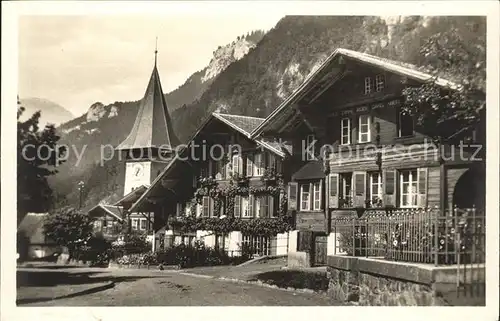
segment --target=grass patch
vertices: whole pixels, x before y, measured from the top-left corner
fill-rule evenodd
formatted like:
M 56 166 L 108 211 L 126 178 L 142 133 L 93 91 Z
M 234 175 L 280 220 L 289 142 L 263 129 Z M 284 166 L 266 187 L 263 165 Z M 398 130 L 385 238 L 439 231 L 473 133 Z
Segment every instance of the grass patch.
M 274 271 L 264 272 L 256 275 L 254 280 L 256 280 L 283 288 L 309 289 L 316 291 L 327 291 L 329 282 L 325 272 L 302 271 L 298 270 L 280 270 Z

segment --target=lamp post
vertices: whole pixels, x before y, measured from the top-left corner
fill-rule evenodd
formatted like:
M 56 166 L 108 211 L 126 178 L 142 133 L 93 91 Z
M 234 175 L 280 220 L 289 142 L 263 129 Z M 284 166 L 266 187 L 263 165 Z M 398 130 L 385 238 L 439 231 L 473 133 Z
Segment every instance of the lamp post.
M 83 192 L 85 184 L 83 181 L 79 181 L 81 182 L 78 182 L 79 199 L 79 207 L 81 210 L 82 204 Z

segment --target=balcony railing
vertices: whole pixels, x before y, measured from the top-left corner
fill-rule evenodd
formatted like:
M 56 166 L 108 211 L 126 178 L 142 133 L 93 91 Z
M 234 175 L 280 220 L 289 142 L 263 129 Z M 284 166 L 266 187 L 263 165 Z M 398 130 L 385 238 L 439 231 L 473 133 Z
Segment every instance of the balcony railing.
M 388 260 L 421 263 L 431 263 L 437 265 L 480 263 L 485 263 L 485 212 L 474 209 L 455 209 L 443 215 L 438 209 L 411 209 L 405 210 L 397 209 L 390 212 L 383 210 L 369 209 L 359 218 L 355 215 L 337 217 L 332 220 L 332 230 L 336 238 L 334 253 L 352 256 L 383 257 Z

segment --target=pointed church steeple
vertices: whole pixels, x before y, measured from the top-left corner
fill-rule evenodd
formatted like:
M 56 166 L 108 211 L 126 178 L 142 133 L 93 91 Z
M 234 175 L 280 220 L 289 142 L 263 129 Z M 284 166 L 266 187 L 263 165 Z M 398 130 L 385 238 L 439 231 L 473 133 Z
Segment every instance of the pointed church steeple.
M 127 137 L 120 145 L 115 148 L 118 150 L 138 150 L 145 149 L 167 151 L 171 151 L 180 143 L 173 130 L 171 120 L 161 85 L 159 74 L 157 68 L 157 47 L 155 47 L 155 61 L 152 73 L 145 93 L 143 98 L 140 102 L 140 104 L 136 119 L 130 133 Z

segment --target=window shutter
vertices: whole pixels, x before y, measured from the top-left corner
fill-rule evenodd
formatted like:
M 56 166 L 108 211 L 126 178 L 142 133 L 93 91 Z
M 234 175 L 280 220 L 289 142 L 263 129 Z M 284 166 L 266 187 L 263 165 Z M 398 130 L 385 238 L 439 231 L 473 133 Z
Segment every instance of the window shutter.
M 309 183 L 309 199 L 308 210 L 313 210 L 314 208 L 314 187 L 312 183 Z
M 332 208 L 338 208 L 339 206 L 339 175 L 338 173 L 334 173 L 329 175 L 329 207 Z
M 249 217 L 253 217 L 254 215 L 254 197 L 251 193 L 251 195 L 249 195 L 248 201 L 248 205 Z
M 253 176 L 253 156 L 252 154 L 248 154 L 246 158 L 247 159 L 246 170 L 246 176 L 250 176 L 249 177 Z
M 268 198 L 267 196 L 263 196 L 259 198 L 260 211 L 259 215 L 260 213 L 259 217 L 263 217 L 264 218 L 268 217 L 268 212 L 267 214 L 268 206 Z
M 208 196 L 204 196 L 203 198 L 202 205 L 203 205 L 202 212 L 202 216 L 206 217 L 209 216 L 210 204 L 209 200 L 210 200 Z
M 365 207 L 366 193 L 366 172 L 354 172 L 353 174 L 354 178 L 353 187 L 354 194 L 354 198 L 353 202 L 355 207 Z
M 223 159 L 218 162 L 220 162 L 220 166 L 221 178 L 225 178 L 226 176 L 226 163 L 225 159 Z
M 292 182 L 288 183 L 288 209 L 291 210 L 297 210 L 298 187 L 298 183 L 296 182 Z
M 241 197 L 240 195 L 236 195 L 235 197 L 234 204 L 234 216 L 236 217 L 240 217 L 241 215 Z
M 321 178 L 319 188 L 319 204 L 320 202 L 319 209 L 322 210 L 323 208 L 323 181 Z
M 208 177 L 213 177 L 214 175 L 213 176 L 214 168 L 214 162 L 213 160 L 209 160 L 208 169 Z
M 209 215 L 207 216 L 216 216 L 216 213 L 214 213 L 214 199 L 211 197 L 209 197 Z
M 270 217 L 275 217 L 274 205 L 275 197 L 272 196 L 268 196 L 268 200 L 269 214 Z
M 428 172 L 427 168 L 418 168 L 418 199 L 418 206 L 422 208 L 426 208 L 427 206 L 427 190 L 428 182 L 427 184 L 428 176 Z
M 396 206 L 396 181 L 397 177 L 396 172 L 395 170 L 384 170 L 383 174 L 384 176 L 384 198 L 383 196 L 385 206 Z
M 243 167 L 243 157 L 240 155 L 238 155 L 238 174 L 241 174 L 242 175 L 244 170 Z

